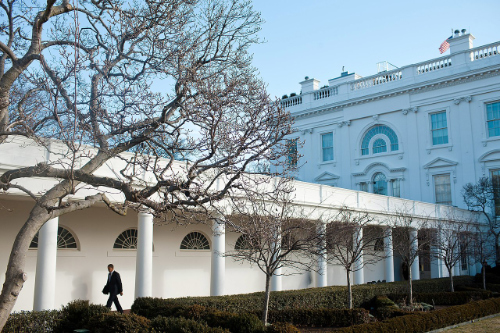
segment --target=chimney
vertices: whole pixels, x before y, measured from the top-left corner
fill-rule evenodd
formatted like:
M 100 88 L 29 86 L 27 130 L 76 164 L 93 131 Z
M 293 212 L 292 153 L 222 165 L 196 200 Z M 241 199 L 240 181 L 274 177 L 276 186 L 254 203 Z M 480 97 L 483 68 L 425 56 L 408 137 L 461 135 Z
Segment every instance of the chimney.
M 319 85 L 320 81 L 315 79 L 314 78 L 310 79 L 306 76 L 304 81 L 300 82 L 300 83 L 302 87 L 302 93 L 305 93 L 320 89 L 319 88 Z
M 463 51 L 473 48 L 473 41 L 475 38 L 472 34 L 468 33 L 467 34 L 465 29 L 462 29 L 461 33 L 461 35 L 459 30 L 455 30 L 453 36 L 453 38 L 449 39 L 448 42 L 450 46 L 450 54 L 452 54 Z

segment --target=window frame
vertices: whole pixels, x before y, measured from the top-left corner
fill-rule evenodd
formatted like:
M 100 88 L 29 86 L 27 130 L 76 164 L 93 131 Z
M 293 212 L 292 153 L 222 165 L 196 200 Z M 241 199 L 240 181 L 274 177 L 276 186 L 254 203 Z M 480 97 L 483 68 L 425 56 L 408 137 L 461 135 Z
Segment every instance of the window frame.
M 324 164 L 329 163 L 331 163 L 335 161 L 335 149 L 334 145 L 335 145 L 334 131 L 327 131 L 320 133 L 320 150 L 321 148 L 320 157 L 320 163 Z M 327 135 L 331 135 L 332 137 L 332 141 L 331 146 L 327 147 L 323 147 L 323 137 Z M 325 149 L 331 149 L 331 154 L 332 158 L 329 160 L 325 160 L 325 153 L 324 155 Z
M 494 139 L 496 138 L 500 138 L 500 134 L 491 136 L 490 133 L 489 122 L 496 121 L 498 121 L 500 126 L 500 119 L 500 118 L 496 118 L 491 120 L 488 119 L 488 105 L 497 104 L 499 104 L 499 108 L 500 106 L 500 100 L 496 100 L 494 101 L 490 101 L 484 102 L 485 118 L 486 131 L 487 135 L 485 136 L 489 139 L 490 138 Z M 500 129 L 500 127 L 495 127 L 498 128 Z
M 292 138 L 286 139 L 287 145 L 287 155 L 286 157 L 287 161 L 287 165 L 293 167 L 297 167 L 298 165 L 298 143 L 299 137 L 294 137 L 296 138 Z M 293 149 L 291 144 L 294 144 L 295 148 Z M 292 154 L 296 155 L 295 156 L 291 158 Z
M 434 194 L 434 202 L 435 204 L 452 206 L 453 204 L 453 187 L 452 182 L 453 184 L 452 178 L 452 174 L 449 172 L 440 172 L 432 175 Z M 450 200 L 449 203 L 442 202 L 438 202 L 437 200 L 438 198 L 436 184 L 436 177 L 438 176 L 448 176 L 449 182 L 449 196 Z
M 435 147 L 437 146 L 441 146 L 450 144 L 449 118 L 447 110 L 439 110 L 441 111 L 437 111 L 429 113 L 430 131 L 430 138 L 431 146 Z M 433 128 L 433 116 L 436 116 L 441 114 L 444 114 L 446 123 L 446 127 Z M 446 141 L 448 142 L 438 143 L 434 143 L 434 133 L 442 130 L 446 128 Z

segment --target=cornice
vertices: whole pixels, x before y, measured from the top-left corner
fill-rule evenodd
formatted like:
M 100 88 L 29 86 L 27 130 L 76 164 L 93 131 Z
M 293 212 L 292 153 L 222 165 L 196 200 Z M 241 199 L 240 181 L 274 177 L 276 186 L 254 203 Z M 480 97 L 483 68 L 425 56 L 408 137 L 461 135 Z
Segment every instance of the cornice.
M 355 105 L 362 104 L 403 94 L 419 94 L 425 92 L 479 80 L 500 75 L 500 66 L 495 66 L 495 68 L 491 68 L 485 71 L 473 73 L 468 72 L 457 75 L 454 77 L 448 77 L 410 85 L 385 91 L 385 92 L 368 95 L 331 104 L 326 107 L 323 106 L 307 110 L 296 115 L 292 114 L 292 117 L 296 119 L 302 118 L 306 118 L 335 111 L 342 111 L 343 108 Z M 406 114 L 410 111 L 414 111 L 413 107 L 409 109 L 404 109 L 402 114 Z M 470 102 L 469 95 L 462 100 L 458 101 L 458 104 L 462 101 Z M 453 103 L 457 103 L 455 99 Z

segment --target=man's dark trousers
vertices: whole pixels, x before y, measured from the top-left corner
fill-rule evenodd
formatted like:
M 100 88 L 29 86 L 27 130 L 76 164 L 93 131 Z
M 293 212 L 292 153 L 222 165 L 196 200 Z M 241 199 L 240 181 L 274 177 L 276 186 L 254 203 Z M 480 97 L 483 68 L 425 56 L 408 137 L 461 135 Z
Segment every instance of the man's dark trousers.
M 109 297 L 107 302 L 106 307 L 111 308 L 111 304 L 114 303 L 118 312 L 123 313 L 123 310 L 120 304 L 117 295 L 123 292 L 121 279 L 119 273 L 115 271 L 113 271 L 110 277 L 108 274 L 107 288 L 108 286 L 109 293 Z

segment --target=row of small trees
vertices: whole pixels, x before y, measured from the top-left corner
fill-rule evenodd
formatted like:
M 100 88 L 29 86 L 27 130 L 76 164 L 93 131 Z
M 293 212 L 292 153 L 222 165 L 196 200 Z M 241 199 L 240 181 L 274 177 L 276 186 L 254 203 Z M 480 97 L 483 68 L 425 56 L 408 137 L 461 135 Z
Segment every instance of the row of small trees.
M 231 215 L 226 215 L 226 219 L 231 228 L 242 234 L 242 239 L 235 250 L 224 254 L 238 261 L 250 262 L 259 268 L 265 275 L 265 295 L 262 320 L 266 324 L 273 275 L 295 274 L 305 270 L 310 271 L 323 272 L 322 262 L 339 265 L 345 269 L 348 291 L 347 305 L 353 308 L 351 275 L 366 266 L 375 264 L 384 259 L 393 260 L 392 255 L 399 258 L 403 267 L 407 267 L 408 298 L 412 303 L 412 268 L 418 261 L 419 257 L 441 263 L 446 269 L 450 278 L 450 290 L 454 291 L 453 277 L 455 267 L 461 264 L 461 260 L 469 260 L 485 265 L 486 261 L 494 258 L 494 238 L 477 219 L 478 215 L 473 213 L 462 216 L 449 216 L 445 219 L 433 220 L 427 217 L 415 215 L 409 207 L 403 207 L 383 217 L 341 206 L 333 215 L 300 210 L 293 202 L 291 184 L 282 178 L 279 184 L 271 191 L 266 192 L 248 191 L 238 200 L 232 198 Z M 392 242 L 387 241 L 391 235 Z

